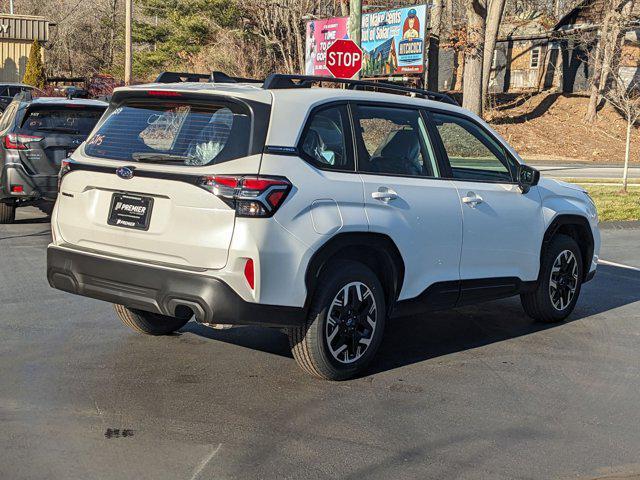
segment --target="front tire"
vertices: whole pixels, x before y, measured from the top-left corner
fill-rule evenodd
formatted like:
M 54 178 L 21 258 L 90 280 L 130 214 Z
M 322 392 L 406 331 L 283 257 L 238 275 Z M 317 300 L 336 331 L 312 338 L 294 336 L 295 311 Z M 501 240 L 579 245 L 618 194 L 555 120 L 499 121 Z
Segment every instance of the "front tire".
M 15 214 L 16 206 L 11 203 L 4 203 L 0 202 L 0 224 L 12 224 L 15 220 Z
M 190 317 L 174 317 L 128 308 L 122 305 L 114 304 L 114 308 L 119 318 L 126 326 L 139 333 L 156 336 L 167 335 L 176 331 L 183 327 L 190 319 Z
M 311 375 L 328 380 L 342 380 L 354 377 L 363 371 L 374 357 L 382 340 L 386 316 L 385 296 L 381 283 L 373 272 L 363 264 L 351 261 L 341 261 L 330 264 L 320 278 L 314 294 L 306 323 L 302 326 L 290 329 L 288 333 L 293 356 L 301 368 Z
M 554 237 L 543 255 L 539 279 L 536 289 L 532 292 L 521 295 L 521 303 L 527 315 L 540 322 L 549 323 L 561 322 L 571 314 L 577 302 L 580 293 L 583 276 L 583 266 L 580 248 L 574 239 L 568 236 L 560 234 Z

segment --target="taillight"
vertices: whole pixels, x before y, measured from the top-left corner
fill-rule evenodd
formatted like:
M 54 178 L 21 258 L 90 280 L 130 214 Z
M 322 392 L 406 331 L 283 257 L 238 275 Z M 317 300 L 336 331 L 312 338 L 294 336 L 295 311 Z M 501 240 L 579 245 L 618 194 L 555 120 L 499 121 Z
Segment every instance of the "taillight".
M 228 175 L 223 176 L 206 176 L 200 178 L 199 186 L 206 189 L 220 198 L 233 208 L 235 208 L 237 217 L 271 217 L 283 203 L 292 187 L 291 183 L 284 177 L 267 177 Z
M 254 264 L 253 259 L 249 258 L 246 262 L 245 264 L 244 271 L 245 278 L 248 284 L 253 291 L 255 284 Z
M 58 175 L 58 193 L 60 192 L 61 184 L 62 180 L 65 175 L 71 171 L 70 161 L 66 160 L 61 161 L 61 166 Z
M 4 136 L 4 148 L 12 150 L 24 150 L 28 148 L 27 144 L 32 142 L 36 142 L 40 141 L 44 138 L 42 137 L 30 135 L 25 135 L 13 133 L 9 133 Z

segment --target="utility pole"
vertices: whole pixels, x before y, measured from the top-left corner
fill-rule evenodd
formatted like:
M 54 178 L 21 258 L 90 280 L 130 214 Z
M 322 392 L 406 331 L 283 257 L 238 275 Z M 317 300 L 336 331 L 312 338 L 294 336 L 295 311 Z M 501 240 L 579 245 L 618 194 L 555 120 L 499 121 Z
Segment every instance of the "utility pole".
M 126 85 L 130 85 L 131 82 L 132 72 L 132 18 L 133 0 L 125 0 L 125 65 L 124 80 Z
M 444 9 L 443 0 L 433 0 L 429 13 L 430 17 L 429 21 L 430 31 L 428 34 L 427 59 L 427 64 L 424 73 L 424 88 L 428 90 L 439 91 L 439 63 L 440 41 L 442 26 L 443 9 Z
M 362 0 L 350 0 L 349 31 L 349 38 L 355 42 L 361 48 L 361 37 L 362 15 Z M 360 72 L 355 76 L 356 80 L 360 78 Z

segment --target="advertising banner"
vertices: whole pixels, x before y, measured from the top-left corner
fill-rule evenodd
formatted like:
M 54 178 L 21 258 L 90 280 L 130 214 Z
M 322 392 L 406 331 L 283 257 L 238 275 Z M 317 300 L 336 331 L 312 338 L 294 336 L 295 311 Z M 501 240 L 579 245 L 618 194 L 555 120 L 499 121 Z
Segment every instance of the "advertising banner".
M 381 12 L 362 14 L 362 48 L 364 56 L 361 76 L 366 77 L 384 76 L 422 73 L 424 69 L 425 43 L 425 37 L 427 17 L 427 8 L 425 4 Z
M 309 21 L 306 27 L 305 75 L 327 76 L 331 76 L 331 74 L 325 65 L 326 61 L 326 51 L 337 39 L 348 39 L 348 17 L 339 17 L 335 18 Z

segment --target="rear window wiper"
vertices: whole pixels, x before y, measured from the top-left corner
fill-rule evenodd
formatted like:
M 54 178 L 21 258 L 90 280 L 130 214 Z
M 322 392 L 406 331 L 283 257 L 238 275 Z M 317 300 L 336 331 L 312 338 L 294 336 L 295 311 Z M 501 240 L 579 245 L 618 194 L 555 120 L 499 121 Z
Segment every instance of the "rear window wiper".
M 171 163 L 183 163 L 187 161 L 190 157 L 173 154 L 161 153 L 135 152 L 131 154 L 132 159 L 144 163 L 164 163 L 162 162 Z

